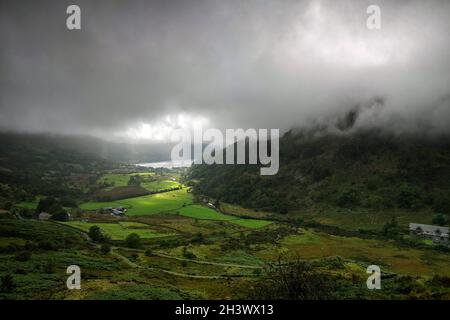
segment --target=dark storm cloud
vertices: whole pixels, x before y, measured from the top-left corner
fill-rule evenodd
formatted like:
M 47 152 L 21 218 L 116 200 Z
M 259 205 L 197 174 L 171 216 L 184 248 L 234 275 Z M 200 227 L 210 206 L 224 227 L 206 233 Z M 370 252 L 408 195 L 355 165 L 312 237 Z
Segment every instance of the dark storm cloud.
M 312 120 L 328 122 L 331 117 L 381 98 L 384 102 L 381 107 L 361 109 L 353 126 L 385 125 L 396 130 L 446 130 L 450 119 L 450 52 L 448 34 L 450 27 L 450 3 L 446 1 L 286 1 L 279 0 L 219 1 L 134 1 L 16 1 L 2 0 L 0 7 L 0 126 L 7 129 L 105 135 L 126 129 L 140 122 L 151 123 L 169 114 L 183 113 L 208 117 L 213 127 L 279 127 L 283 129 L 310 124 Z M 82 9 L 82 31 L 68 31 L 65 26 L 66 7 L 74 2 Z M 382 29 L 377 31 L 366 29 L 366 7 L 374 3 L 381 7 Z

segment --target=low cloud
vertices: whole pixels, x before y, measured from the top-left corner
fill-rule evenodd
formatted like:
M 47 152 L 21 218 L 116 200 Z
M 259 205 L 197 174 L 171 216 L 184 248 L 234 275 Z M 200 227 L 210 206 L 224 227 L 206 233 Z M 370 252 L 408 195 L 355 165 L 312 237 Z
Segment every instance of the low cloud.
M 64 1 L 22 1 L 4 0 L 0 5 L 0 128 L 19 131 L 89 134 L 116 139 L 124 132 L 139 134 L 139 128 L 162 126 L 168 115 L 184 114 L 191 118 L 204 117 L 210 126 L 220 128 L 279 128 L 286 130 L 355 113 L 351 127 L 380 126 L 397 131 L 447 131 L 450 118 L 450 46 L 448 38 L 450 27 L 450 3 L 446 1 L 376 1 L 381 10 L 381 30 L 366 29 L 367 8 L 374 1 L 293 1 L 287 0 L 209 1 L 117 1 L 113 0 L 77 1 L 82 11 L 82 31 L 67 31 L 65 9 L 71 3 Z

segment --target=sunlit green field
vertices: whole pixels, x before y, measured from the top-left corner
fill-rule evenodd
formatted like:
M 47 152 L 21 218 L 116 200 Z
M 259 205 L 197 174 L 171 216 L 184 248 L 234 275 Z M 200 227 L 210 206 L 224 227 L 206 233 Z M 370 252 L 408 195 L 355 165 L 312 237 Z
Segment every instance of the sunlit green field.
M 127 186 L 131 176 L 139 175 L 142 176 L 152 176 L 155 174 L 152 172 L 148 172 L 142 173 L 125 173 L 121 174 L 117 173 L 108 173 L 103 175 L 98 179 L 98 183 L 106 183 L 110 184 L 112 183 L 115 185 L 105 188 L 106 190 L 110 190 L 115 187 L 123 186 Z
M 83 231 L 88 232 L 92 226 L 97 226 L 101 229 L 103 233 L 110 236 L 112 240 L 124 240 L 129 234 L 134 233 L 138 234 L 142 239 L 156 238 L 174 235 L 174 234 L 165 233 L 161 233 L 154 230 L 150 229 L 148 225 L 142 223 L 132 222 L 106 223 L 98 223 L 79 221 L 71 221 L 67 222 L 61 222 L 72 227 L 74 227 Z
M 115 207 L 122 206 L 128 208 L 127 214 L 128 216 L 145 215 L 168 212 L 169 213 L 173 213 L 184 206 L 192 204 L 192 195 L 185 190 L 187 189 L 182 189 L 173 191 L 162 193 L 139 197 L 107 202 L 88 202 L 80 205 L 80 208 L 84 210 L 96 210 L 105 207 Z
M 253 219 L 242 219 L 234 216 L 222 214 L 210 208 L 198 205 L 192 205 L 192 195 L 186 191 L 186 189 L 172 191 L 151 195 L 108 202 L 90 202 L 79 205 L 82 210 L 96 210 L 105 207 L 115 207 L 122 206 L 128 208 L 126 215 L 131 216 L 148 215 L 160 213 L 166 213 L 173 214 L 177 213 L 184 216 L 196 219 L 227 221 L 243 227 L 252 228 L 261 228 L 271 223 L 270 221 Z
M 235 219 L 230 221 L 231 222 L 240 226 L 248 228 L 252 228 L 255 229 L 264 227 L 272 223 L 271 221 L 266 220 L 246 219 Z
M 191 205 L 191 206 L 180 208 L 179 212 L 181 215 L 193 218 L 200 219 L 207 219 L 212 220 L 227 221 L 231 220 L 236 219 L 235 217 L 222 214 L 212 209 L 198 205 Z
M 22 202 L 16 205 L 17 207 L 24 208 L 28 209 L 33 210 L 37 208 L 39 202 L 39 198 L 34 199 L 36 200 L 26 202 Z
M 233 216 L 223 214 L 209 208 L 197 205 L 191 205 L 180 209 L 179 212 L 181 215 L 197 219 L 215 220 L 222 221 L 227 221 L 244 227 L 251 228 L 258 228 L 263 227 L 271 223 L 271 221 L 263 220 L 249 219 L 245 219 L 237 218 Z
M 179 182 L 170 180 L 157 180 L 155 181 L 147 182 L 143 182 L 142 181 L 141 186 L 146 189 L 153 192 L 168 189 L 175 188 L 179 186 L 180 184 Z

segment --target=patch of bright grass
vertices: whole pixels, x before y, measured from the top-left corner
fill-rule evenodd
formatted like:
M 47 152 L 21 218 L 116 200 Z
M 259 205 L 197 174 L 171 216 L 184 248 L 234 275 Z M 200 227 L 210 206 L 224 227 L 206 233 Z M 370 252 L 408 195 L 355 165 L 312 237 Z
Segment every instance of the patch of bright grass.
M 152 192 L 174 188 L 178 187 L 180 184 L 179 182 L 170 180 L 156 180 L 154 181 L 147 182 L 143 182 L 139 185 L 144 188 Z
M 210 208 L 197 205 L 191 205 L 183 208 L 179 210 L 180 214 L 192 218 L 209 220 L 226 221 L 248 228 L 260 228 L 272 223 L 273 222 L 265 220 L 249 219 L 245 219 L 237 218 L 234 216 L 226 215 L 218 212 Z
M 67 222 L 61 222 L 67 225 L 77 228 L 83 231 L 88 232 L 92 226 L 98 226 L 104 234 L 110 236 L 112 240 L 124 240 L 129 234 L 134 233 L 138 234 L 142 239 L 156 238 L 174 235 L 175 234 L 161 233 L 156 231 L 148 228 L 148 225 L 140 223 L 135 222 L 107 223 L 99 223 L 79 221 L 71 221 Z
M 183 205 L 188 205 L 192 204 L 192 195 L 185 190 L 185 189 L 178 190 L 150 195 L 107 202 L 88 202 L 80 205 L 80 208 L 84 210 L 96 210 L 105 207 L 118 207 L 120 206 L 128 208 L 126 215 L 130 216 L 141 215 L 145 215 L 168 212 L 173 213 L 177 210 L 183 207 Z

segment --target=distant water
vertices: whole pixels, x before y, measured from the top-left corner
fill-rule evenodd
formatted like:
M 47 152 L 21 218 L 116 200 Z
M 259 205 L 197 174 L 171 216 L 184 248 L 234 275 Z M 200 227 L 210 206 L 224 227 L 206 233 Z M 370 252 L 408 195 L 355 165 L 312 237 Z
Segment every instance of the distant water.
M 190 167 L 192 163 L 192 160 L 183 160 L 173 161 L 169 160 L 171 161 L 152 162 L 148 163 L 141 163 L 137 164 L 138 166 L 156 168 L 169 168 L 186 167 Z

